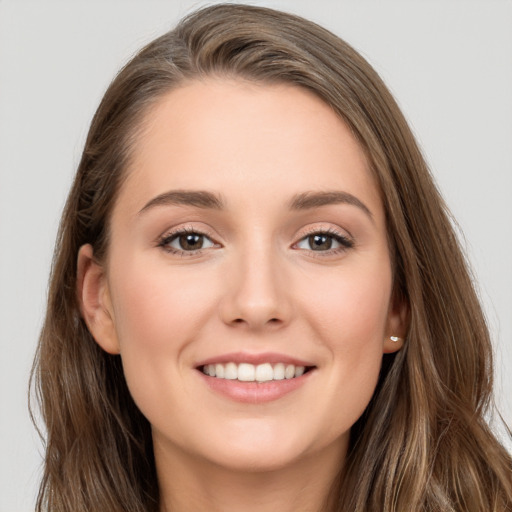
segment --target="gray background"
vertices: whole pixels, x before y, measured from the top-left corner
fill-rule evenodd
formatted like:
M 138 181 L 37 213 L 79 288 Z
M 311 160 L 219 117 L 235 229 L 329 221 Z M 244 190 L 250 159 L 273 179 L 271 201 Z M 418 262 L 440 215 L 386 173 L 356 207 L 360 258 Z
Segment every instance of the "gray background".
M 142 45 L 172 26 L 181 16 L 206 2 L 178 1 L 47 1 L 0 0 L 0 465 L 0 512 L 15 512 L 32 510 L 39 474 L 41 446 L 27 412 L 27 380 L 43 314 L 47 279 L 58 220 L 94 109 L 116 70 Z M 251 2 L 295 12 L 323 24 L 354 45 L 379 71 L 399 101 L 420 142 L 441 189 L 459 223 L 481 293 L 495 341 L 497 370 L 497 395 L 501 411 L 510 425 L 512 416 L 512 386 L 512 2 L 504 0 L 392 0 L 380 1 L 358 0 L 270 1 Z

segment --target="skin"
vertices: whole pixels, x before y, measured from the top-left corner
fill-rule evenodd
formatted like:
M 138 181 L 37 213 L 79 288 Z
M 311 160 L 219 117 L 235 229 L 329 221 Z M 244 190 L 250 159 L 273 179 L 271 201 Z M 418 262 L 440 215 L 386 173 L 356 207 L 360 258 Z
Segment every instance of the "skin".
M 393 301 L 392 271 L 382 202 L 363 152 L 345 124 L 323 102 L 309 92 L 290 85 L 257 85 L 239 80 L 211 79 L 190 83 L 169 93 L 150 111 L 112 215 L 110 248 L 105 263 L 95 262 L 91 246 L 83 246 L 79 255 L 79 290 L 84 318 L 97 342 L 109 353 L 121 355 L 128 386 L 137 405 L 152 424 L 156 463 L 162 497 L 162 510 L 261 511 L 326 510 L 329 490 L 345 458 L 350 429 L 366 407 L 376 386 L 383 353 L 398 350 L 402 342 L 392 343 L 388 336 L 404 336 L 406 307 Z M 199 361 L 234 352 L 256 354 L 271 352 L 303 359 L 315 367 L 300 387 L 278 399 L 263 403 L 239 403 L 211 389 L 197 368 Z M 177 191 L 203 190 L 219 195 L 225 208 L 215 209 L 186 204 L 156 204 L 143 208 L 162 193 Z M 290 209 L 290 201 L 299 194 L 340 190 L 362 204 L 339 202 L 302 209 Z M 200 251 L 184 251 L 173 235 L 181 229 L 206 234 Z M 313 251 L 309 234 L 325 233 L 332 248 Z M 350 240 L 350 248 L 336 242 L 331 233 Z

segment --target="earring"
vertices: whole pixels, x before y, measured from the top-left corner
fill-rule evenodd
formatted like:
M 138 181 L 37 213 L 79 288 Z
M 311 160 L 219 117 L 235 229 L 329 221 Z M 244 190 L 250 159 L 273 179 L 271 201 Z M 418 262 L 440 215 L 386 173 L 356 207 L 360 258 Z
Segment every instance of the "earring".
M 395 336 L 390 336 L 390 338 L 391 342 L 396 343 L 400 341 L 403 341 L 402 338 Z

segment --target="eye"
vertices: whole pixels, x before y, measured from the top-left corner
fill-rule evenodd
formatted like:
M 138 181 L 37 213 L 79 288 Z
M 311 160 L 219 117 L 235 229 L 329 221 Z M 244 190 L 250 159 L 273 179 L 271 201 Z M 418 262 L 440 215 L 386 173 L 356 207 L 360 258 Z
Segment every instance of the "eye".
M 171 252 L 179 253 L 192 252 L 213 247 L 216 245 L 208 236 L 202 233 L 190 230 L 183 230 L 165 236 L 159 243 L 159 246 Z
M 338 233 L 324 232 L 314 232 L 303 238 L 296 244 L 296 248 L 307 250 L 322 252 L 326 252 L 328 251 L 335 252 L 353 247 L 353 242 L 348 238 Z

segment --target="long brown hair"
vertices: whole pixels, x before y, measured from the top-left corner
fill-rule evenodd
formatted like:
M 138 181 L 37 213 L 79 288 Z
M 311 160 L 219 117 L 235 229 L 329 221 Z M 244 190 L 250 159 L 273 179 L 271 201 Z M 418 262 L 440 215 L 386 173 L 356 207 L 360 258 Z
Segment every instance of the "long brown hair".
M 385 356 L 378 386 L 370 405 L 352 429 L 349 455 L 336 488 L 336 510 L 357 512 L 428 511 L 487 512 L 512 510 L 512 460 L 484 421 L 492 405 L 492 353 L 487 326 L 448 213 L 404 117 L 378 75 L 358 53 L 332 33 L 299 17 L 268 9 L 238 5 L 216 5 L 191 14 L 174 29 L 146 46 L 122 69 L 108 89 L 94 117 L 59 229 L 50 281 L 47 313 L 34 365 L 33 378 L 46 428 L 46 455 L 37 511 L 157 511 L 159 500 L 149 423 L 135 406 L 126 385 L 119 356 L 109 355 L 98 347 L 82 320 L 76 294 L 77 254 L 81 245 L 91 243 L 100 261 L 108 250 L 109 218 L 146 113 L 161 96 L 186 81 L 212 75 L 236 77 L 263 83 L 288 83 L 308 89 L 332 107 L 348 125 L 366 153 L 382 195 L 387 217 L 389 243 L 394 263 L 395 293 L 409 305 L 410 326 L 405 346 L 397 355 Z

